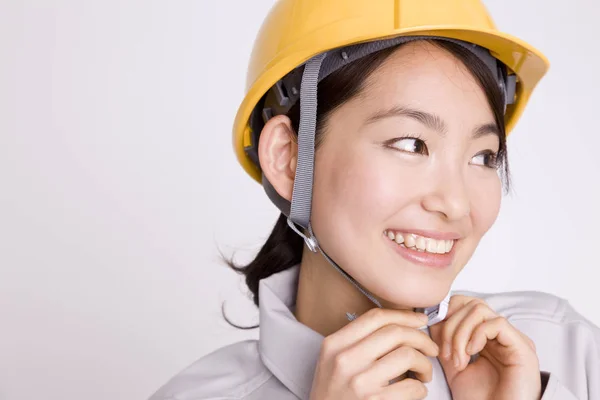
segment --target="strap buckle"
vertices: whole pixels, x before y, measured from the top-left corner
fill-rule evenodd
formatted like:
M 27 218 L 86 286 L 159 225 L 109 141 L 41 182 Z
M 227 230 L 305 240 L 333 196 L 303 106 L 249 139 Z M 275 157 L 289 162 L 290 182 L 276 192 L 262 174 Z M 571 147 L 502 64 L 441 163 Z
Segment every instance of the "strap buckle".
M 309 228 L 310 236 L 307 237 L 304 233 L 302 233 L 300 229 L 297 228 L 296 224 L 292 221 L 290 217 L 288 217 L 287 222 L 291 229 L 295 231 L 297 234 L 303 238 L 309 250 L 316 253 L 318 249 L 318 243 L 313 233 L 309 223 Z

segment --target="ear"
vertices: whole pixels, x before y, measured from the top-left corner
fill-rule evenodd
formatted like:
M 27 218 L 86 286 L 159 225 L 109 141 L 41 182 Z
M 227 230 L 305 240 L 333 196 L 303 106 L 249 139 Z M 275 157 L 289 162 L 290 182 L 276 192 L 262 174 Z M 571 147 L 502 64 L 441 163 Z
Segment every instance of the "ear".
M 259 139 L 258 152 L 260 162 L 260 166 L 265 176 L 280 196 L 291 202 L 297 161 L 297 146 L 296 137 L 292 128 L 290 119 L 284 115 L 279 115 L 270 119 L 264 126 Z

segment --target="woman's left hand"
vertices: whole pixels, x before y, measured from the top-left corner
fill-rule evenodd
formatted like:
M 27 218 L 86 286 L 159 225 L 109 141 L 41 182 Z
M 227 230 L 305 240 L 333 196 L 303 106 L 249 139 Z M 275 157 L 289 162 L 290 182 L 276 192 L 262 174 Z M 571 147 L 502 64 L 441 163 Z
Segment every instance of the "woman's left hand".
M 533 341 L 514 327 L 504 317 L 497 315 L 482 299 L 458 295 L 451 297 L 447 319 L 429 328 L 432 338 L 440 348 L 440 361 L 445 373 L 454 400 L 539 400 L 541 396 L 541 380 L 538 359 Z M 471 355 L 479 353 L 479 358 L 469 365 Z

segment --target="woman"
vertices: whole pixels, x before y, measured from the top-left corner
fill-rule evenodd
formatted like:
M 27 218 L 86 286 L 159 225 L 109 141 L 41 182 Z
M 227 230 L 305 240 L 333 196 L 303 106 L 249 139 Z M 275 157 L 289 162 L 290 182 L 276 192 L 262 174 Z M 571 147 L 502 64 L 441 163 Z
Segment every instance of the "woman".
M 549 66 L 540 52 L 517 39 L 497 31 L 479 0 L 404 0 L 394 1 L 350 0 L 281 0 L 275 5 L 259 33 L 249 66 L 248 89 L 234 125 L 234 145 L 243 168 L 264 186 L 269 197 L 282 213 L 266 243 L 250 265 L 234 268 L 244 274 L 260 313 L 260 340 L 230 344 L 206 356 L 163 386 L 151 399 L 484 399 L 600 399 L 600 330 L 578 314 L 565 300 L 537 292 L 487 294 L 450 292 L 452 283 L 498 215 L 503 185 L 508 185 L 506 137 L 523 111 L 531 93 Z

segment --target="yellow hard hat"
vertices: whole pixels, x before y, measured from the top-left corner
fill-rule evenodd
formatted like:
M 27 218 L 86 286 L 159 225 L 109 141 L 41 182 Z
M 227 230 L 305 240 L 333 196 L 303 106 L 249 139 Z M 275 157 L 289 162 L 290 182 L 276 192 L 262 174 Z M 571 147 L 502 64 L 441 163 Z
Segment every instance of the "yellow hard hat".
M 512 130 L 523 111 L 533 90 L 549 68 L 549 62 L 539 51 L 516 37 L 498 31 L 488 12 L 480 0 L 279 0 L 273 7 L 261 26 L 253 47 L 247 72 L 246 93 L 237 113 L 233 128 L 233 144 L 238 160 L 246 172 L 261 183 L 259 161 L 246 150 L 256 145 L 256 137 L 260 132 L 253 133 L 250 122 L 251 115 L 266 93 L 283 78 L 302 64 L 319 54 L 345 46 L 402 36 L 439 37 L 459 40 L 483 47 L 494 57 L 506 66 L 509 74 L 517 76 L 514 97 L 505 111 L 506 134 Z

